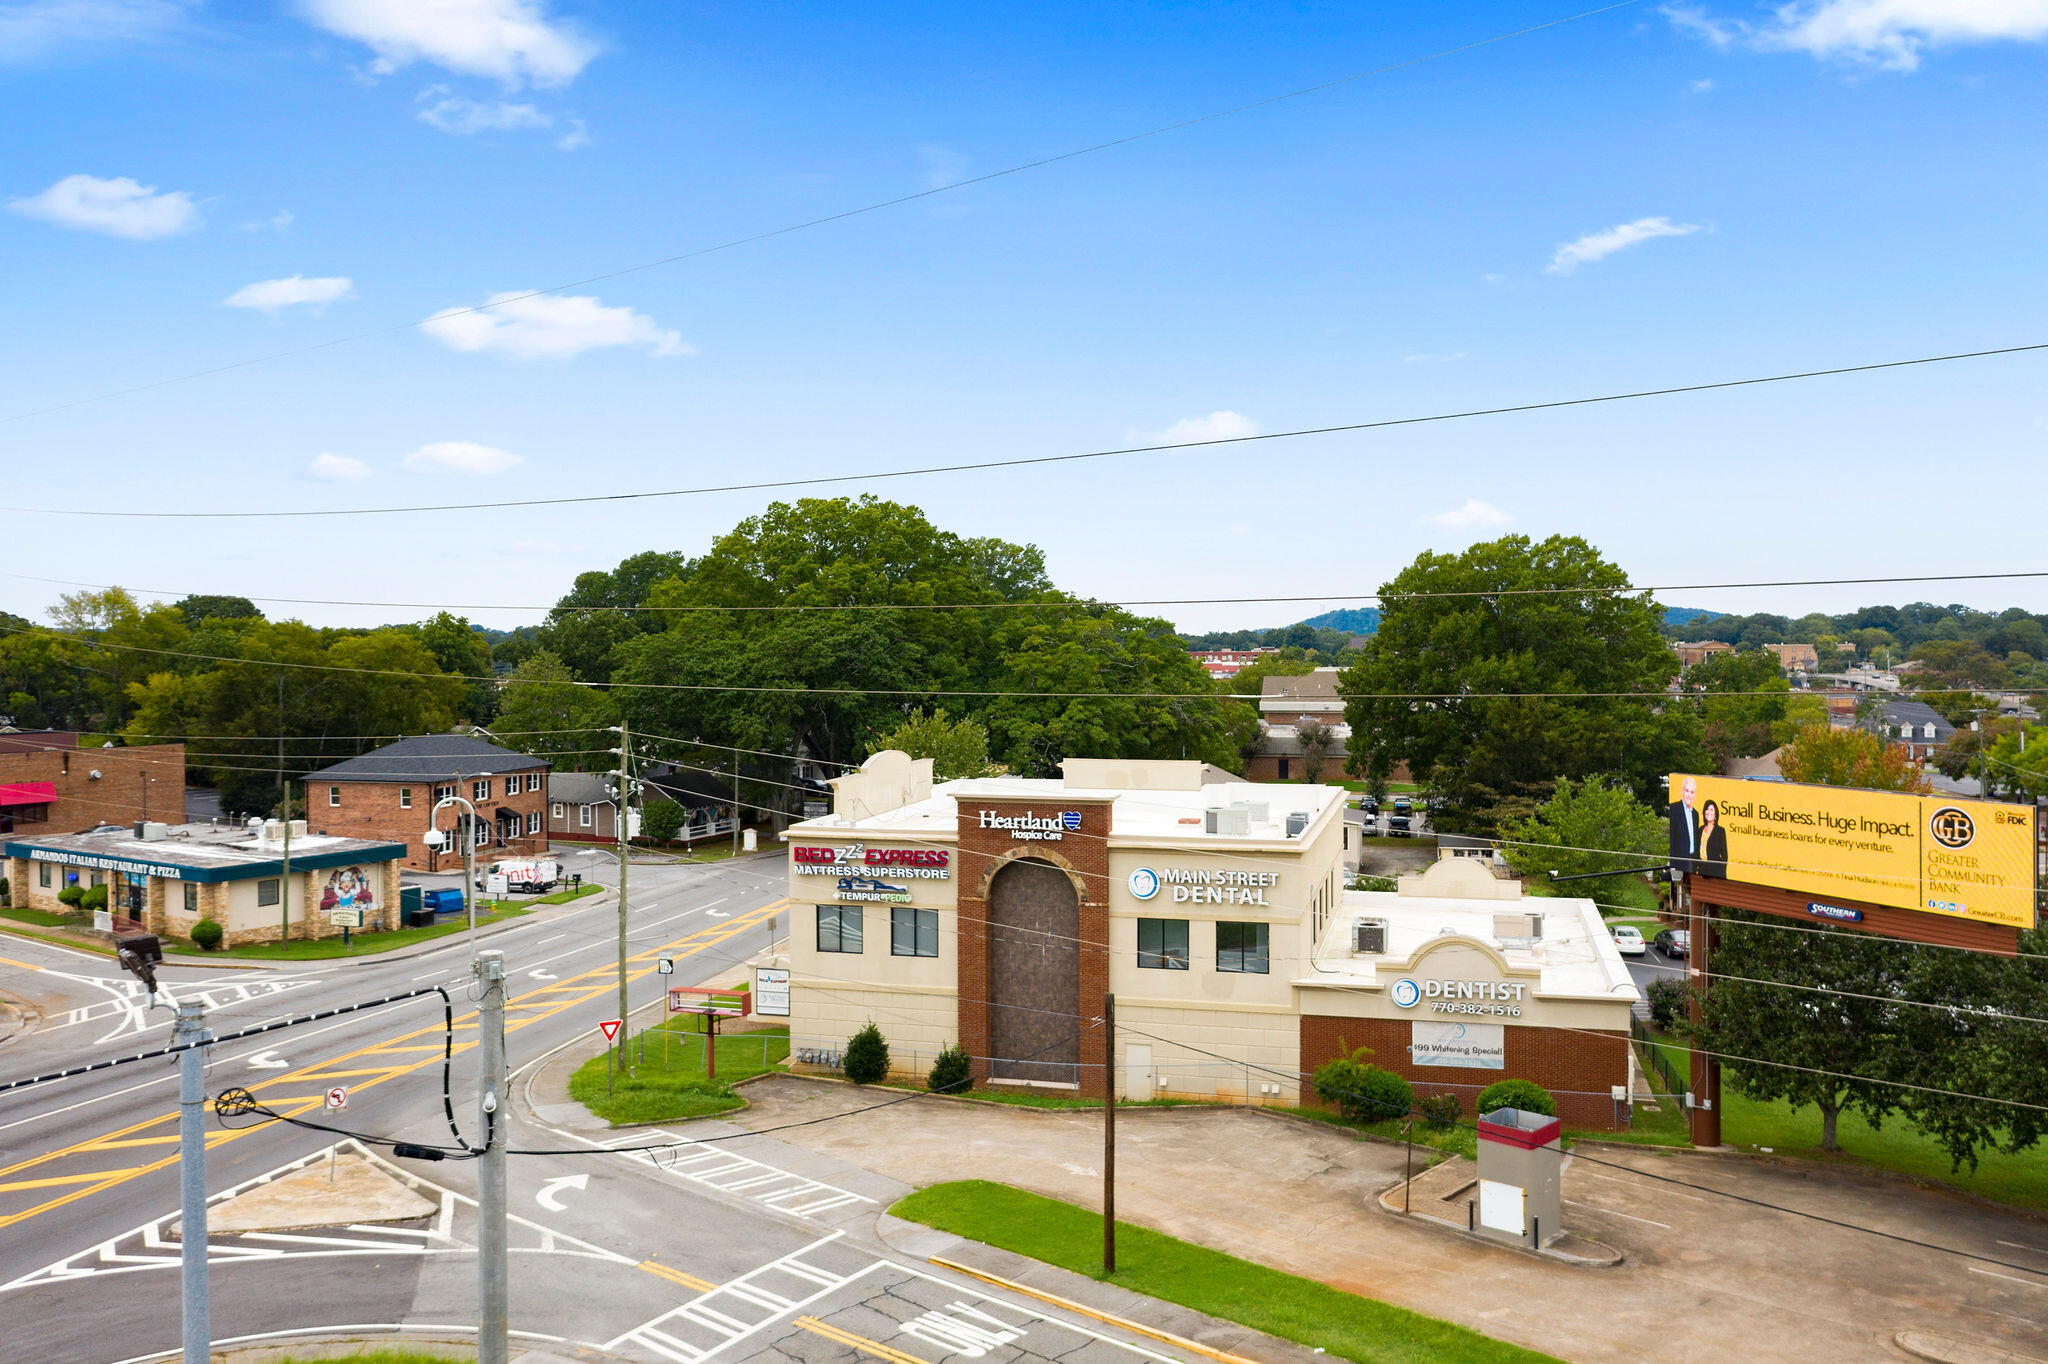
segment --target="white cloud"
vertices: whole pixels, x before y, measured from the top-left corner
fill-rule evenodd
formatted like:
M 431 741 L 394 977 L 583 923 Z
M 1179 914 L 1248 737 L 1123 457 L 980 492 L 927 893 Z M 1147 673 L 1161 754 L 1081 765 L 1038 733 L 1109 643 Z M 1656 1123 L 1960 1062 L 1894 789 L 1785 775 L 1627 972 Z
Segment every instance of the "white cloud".
M 469 135 L 485 131 L 508 131 L 526 128 L 547 128 L 553 125 L 553 118 L 530 103 L 480 102 L 447 93 L 446 87 L 434 86 L 423 92 L 418 100 L 436 100 L 418 112 L 422 120 L 445 132 L 457 135 Z
M 338 35 L 361 42 L 378 54 L 372 69 L 385 75 L 415 61 L 426 61 L 456 72 L 495 78 L 512 89 L 529 82 L 538 86 L 559 86 L 572 80 L 597 53 L 598 46 L 569 23 L 548 17 L 546 0 L 301 0 L 310 20 Z
M 569 131 L 556 139 L 554 144 L 557 149 L 567 152 L 577 150 L 590 144 L 592 140 L 582 119 L 571 118 Z
M 1715 81 L 1710 78 L 1702 78 L 1690 82 L 1690 88 L 1693 93 L 1704 94 L 1712 92 L 1716 87 Z
M 567 359 L 592 349 L 620 346 L 643 346 L 656 356 L 696 354 L 675 331 L 659 328 L 651 318 L 627 306 L 605 307 L 596 297 L 529 294 L 515 291 L 492 295 L 482 309 L 451 309 L 430 317 L 421 326 L 428 335 L 455 350 L 469 352 L 497 351 L 523 359 Z
M 268 230 L 282 233 L 288 230 L 295 222 L 295 216 L 289 209 L 282 209 L 268 218 L 244 222 L 237 225 L 238 230 L 245 232 L 255 232 Z
M 1917 69 L 1924 48 L 2001 41 L 2040 41 L 2048 37 L 2048 0 L 1794 0 L 1775 9 L 1775 21 L 1762 26 L 1715 19 L 1692 7 L 1669 6 L 1664 11 L 1675 23 L 1723 47 L 1739 42 L 1770 50 L 1804 51 L 1816 57 L 1849 59 L 1903 72 Z
M 437 442 L 425 445 L 405 456 L 403 463 L 406 468 L 427 473 L 450 473 L 473 476 L 501 474 L 524 462 L 520 456 L 503 450 L 472 442 Z
M 153 38 L 179 26 L 187 15 L 187 0 L 8 0 L 0 5 L 0 61 L 16 62 L 35 59 L 60 46 Z
M 369 477 L 371 472 L 366 464 L 355 458 L 323 452 L 310 462 L 304 472 L 307 477 L 317 480 L 330 482 L 353 481 Z
M 1258 435 L 1261 429 L 1255 421 L 1234 411 L 1220 410 L 1206 416 L 1184 419 L 1146 439 L 1150 443 L 1161 445 L 1242 438 Z
M 318 310 L 328 303 L 354 296 L 352 281 L 346 277 L 318 277 L 309 279 L 296 274 L 289 277 L 258 282 L 244 286 L 223 301 L 224 306 L 248 308 L 270 313 L 295 305 L 312 305 Z
M 102 179 L 83 173 L 64 178 L 37 196 L 9 200 L 9 208 L 16 213 L 66 227 L 137 240 L 148 240 L 181 233 L 199 225 L 199 209 L 187 191 L 160 193 L 127 177 Z
M 1672 223 L 1669 218 L 1660 216 L 1640 219 L 1588 234 L 1573 242 L 1558 246 L 1546 271 L 1552 274 L 1570 274 L 1581 264 L 1593 263 L 1626 248 L 1655 238 L 1688 235 L 1701 230 L 1697 224 Z
M 1458 530 L 1505 525 L 1512 520 L 1511 516 L 1494 505 L 1478 499 L 1468 499 L 1461 507 L 1430 516 L 1426 519 L 1440 528 Z

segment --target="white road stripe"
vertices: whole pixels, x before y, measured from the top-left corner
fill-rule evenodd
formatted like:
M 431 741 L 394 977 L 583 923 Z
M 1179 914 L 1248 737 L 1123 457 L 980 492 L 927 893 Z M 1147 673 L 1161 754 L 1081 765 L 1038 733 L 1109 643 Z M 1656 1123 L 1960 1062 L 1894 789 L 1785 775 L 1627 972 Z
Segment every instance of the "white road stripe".
M 1597 1205 L 1585 1203 L 1576 1200 L 1564 1199 L 1565 1204 L 1586 1208 L 1590 1210 L 1647 1224 L 1668 1230 L 1672 1229 L 1669 1224 L 1620 1212 Z

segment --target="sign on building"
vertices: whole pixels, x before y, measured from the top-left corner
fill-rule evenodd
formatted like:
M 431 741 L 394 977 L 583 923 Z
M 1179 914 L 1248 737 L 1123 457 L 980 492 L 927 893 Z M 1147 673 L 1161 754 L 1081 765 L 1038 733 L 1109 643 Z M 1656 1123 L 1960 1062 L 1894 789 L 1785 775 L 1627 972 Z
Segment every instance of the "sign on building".
M 789 969 L 761 967 L 755 969 L 754 1011 L 757 1016 L 790 1017 L 790 973 Z
M 1412 1023 L 1411 1062 L 1417 1065 L 1504 1070 L 1505 1027 L 1500 1024 L 1416 1021 Z

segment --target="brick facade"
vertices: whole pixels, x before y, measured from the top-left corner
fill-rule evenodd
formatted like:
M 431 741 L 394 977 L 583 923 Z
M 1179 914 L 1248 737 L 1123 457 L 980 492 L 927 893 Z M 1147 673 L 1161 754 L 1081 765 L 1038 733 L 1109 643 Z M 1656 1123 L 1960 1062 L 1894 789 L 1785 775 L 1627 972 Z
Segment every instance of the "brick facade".
M 404 843 L 408 849 L 403 865 L 416 870 L 460 869 L 459 842 L 435 855 L 422 842 L 438 790 L 451 788 L 475 805 L 480 826 L 476 856 L 479 867 L 494 859 L 535 857 L 548 851 L 546 769 L 537 768 L 487 777 L 435 778 L 401 781 L 325 780 L 316 775 L 307 780 L 307 825 L 314 833 Z M 453 840 L 457 818 L 445 810 L 440 821 L 442 832 Z M 511 816 L 517 816 L 519 836 L 508 841 L 499 832 L 510 827 Z M 519 786 L 517 793 L 508 793 L 508 782 Z M 489 794 L 479 798 L 476 792 L 480 784 Z
M 1079 1035 L 1077 1054 L 1080 1093 L 1100 1098 L 1106 1090 L 1105 1040 L 1101 1027 L 1089 1027 L 1086 1020 L 1098 1015 L 1109 987 L 1108 932 L 1108 842 L 1111 803 L 1107 799 L 1070 797 L 1056 802 L 959 802 L 955 875 L 957 899 L 959 1043 L 973 1058 L 976 1083 L 987 1084 L 996 1031 L 992 1015 L 991 929 L 988 896 L 995 873 L 1012 860 L 1027 859 L 1059 867 L 1073 885 L 1078 904 L 1076 987 L 1071 994 L 1061 987 L 1057 996 L 1079 1015 L 1070 1021 Z M 1081 827 L 1058 841 L 1015 839 L 1010 829 L 981 827 L 983 809 L 999 817 L 1031 816 L 1056 821 L 1068 810 L 1081 815 Z
M 31 750 L 0 750 L 0 784 L 50 782 L 57 792 L 41 819 L 24 819 L 16 806 L 11 833 L 21 837 L 58 833 L 75 833 L 102 823 L 128 826 L 145 819 L 171 824 L 184 823 L 185 747 L 182 743 L 110 748 L 47 747 Z
M 1340 1046 L 1372 1048 L 1371 1063 L 1402 1076 L 1415 1086 L 1417 1100 L 1434 1091 L 1458 1094 L 1469 1122 L 1479 1091 L 1506 1077 L 1531 1080 L 1552 1092 L 1565 1127 L 1584 1130 L 1616 1130 L 1618 1125 L 1610 1087 L 1629 1083 L 1628 1034 L 1504 1025 L 1505 1065 L 1501 1071 L 1411 1065 L 1408 1056 L 1412 1020 L 1306 1015 L 1301 1018 L 1301 1068 L 1305 1075 L 1340 1054 Z M 1314 1102 L 1313 1090 L 1304 1085 L 1304 1101 Z

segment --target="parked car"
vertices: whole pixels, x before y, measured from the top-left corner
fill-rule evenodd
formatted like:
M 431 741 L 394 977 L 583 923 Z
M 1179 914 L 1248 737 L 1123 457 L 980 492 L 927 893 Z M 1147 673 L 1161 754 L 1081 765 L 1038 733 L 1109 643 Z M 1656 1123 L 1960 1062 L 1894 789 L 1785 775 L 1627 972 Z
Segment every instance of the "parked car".
M 1413 802 L 1408 796 L 1395 796 L 1393 803 L 1394 812 L 1398 815 L 1406 816 L 1413 813 Z
M 1412 837 L 1411 821 L 1407 815 L 1395 814 L 1386 818 L 1386 836 L 1400 838 Z
M 1369 816 L 1377 816 L 1380 812 L 1380 803 L 1376 798 L 1370 795 L 1364 795 L 1360 801 L 1360 809 Z
M 1689 940 L 1689 931 L 1665 929 L 1658 932 L 1652 940 L 1652 946 L 1668 958 L 1675 959 L 1683 959 L 1688 956 Z
M 552 859 L 495 861 L 479 872 L 475 888 L 481 891 L 488 887 L 487 876 L 503 874 L 507 879 L 507 887 L 510 892 L 536 894 L 550 892 L 561 878 L 560 864 Z
M 1618 952 L 1624 956 L 1642 956 L 1646 954 L 1647 945 L 1640 931 L 1633 926 L 1618 926 L 1612 929 L 1612 938 Z

